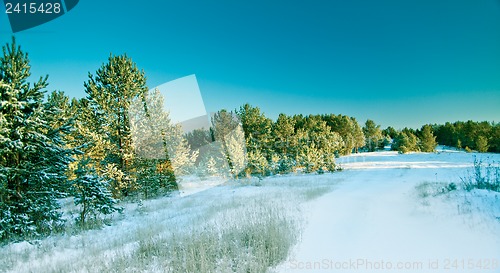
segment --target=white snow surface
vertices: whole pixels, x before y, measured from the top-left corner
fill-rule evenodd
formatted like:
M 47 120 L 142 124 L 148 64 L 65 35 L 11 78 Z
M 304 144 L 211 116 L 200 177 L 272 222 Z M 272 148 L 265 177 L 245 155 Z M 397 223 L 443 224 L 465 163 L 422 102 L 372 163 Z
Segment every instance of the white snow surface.
M 424 182 L 436 185 L 460 182 L 472 165 L 474 155 L 499 163 L 499 154 L 474 154 L 448 150 L 441 147 L 438 153 L 416 153 L 401 155 L 390 151 L 356 154 L 337 159 L 344 171 L 320 175 L 314 174 L 283 175 L 265 178 L 255 186 L 256 180 L 247 185 L 241 185 L 241 181 L 229 182 L 212 188 L 200 187 L 200 181 L 189 182 L 189 178 L 184 178 L 186 189 L 178 195 L 143 202 L 143 206 L 133 203 L 125 205 L 125 215 L 115 217 L 111 226 L 98 230 L 91 230 L 74 235 L 53 236 L 33 244 L 23 242 L 0 247 L 0 254 L 13 257 L 3 261 L 9 263 L 7 272 L 38 272 L 64 260 L 78 263 L 91 250 L 95 256 L 109 257 L 112 261 L 113 251 L 131 252 L 137 247 L 137 233 L 141 233 L 141 239 L 167 232 L 172 225 L 182 229 L 197 221 L 202 213 L 216 213 L 217 204 L 236 198 L 274 198 L 283 200 L 296 198 L 291 192 L 319 189 L 325 194 L 309 199 L 300 199 L 300 210 L 296 210 L 305 219 L 301 240 L 292 250 L 287 260 L 271 270 L 283 272 L 500 272 L 500 194 L 481 190 L 467 192 L 459 190 L 447 194 L 424 196 L 415 188 Z M 210 186 L 220 183 L 209 180 Z
M 276 272 L 500 272 L 500 205 L 499 194 L 482 190 L 476 190 L 469 192 L 461 191 L 425 198 L 419 196 L 416 186 L 424 182 L 445 184 L 453 182 L 459 184 L 460 178 L 466 175 L 466 170 L 473 165 L 473 154 L 461 153 L 440 149 L 439 153 L 417 153 L 400 155 L 395 152 L 381 152 L 357 154 L 340 158 L 339 162 L 345 170 L 337 175 L 346 177 L 345 182 L 338 185 L 335 190 L 307 204 L 305 211 L 307 222 L 301 242 L 295 248 L 287 260 L 276 268 Z M 492 154 L 477 154 L 476 156 L 486 160 L 499 162 L 500 156 Z

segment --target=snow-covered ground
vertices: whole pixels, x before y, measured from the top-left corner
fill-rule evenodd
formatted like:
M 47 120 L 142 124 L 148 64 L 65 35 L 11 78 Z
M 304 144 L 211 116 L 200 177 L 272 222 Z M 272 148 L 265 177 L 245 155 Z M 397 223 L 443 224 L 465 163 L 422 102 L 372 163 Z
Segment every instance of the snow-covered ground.
M 171 234 L 178 234 L 211 221 L 238 221 L 239 207 L 251 207 L 271 201 L 288 210 L 287 215 L 295 214 L 302 224 L 301 239 L 293 248 L 288 258 L 273 270 L 279 272 L 500 272 L 500 194 L 479 190 L 468 192 L 462 191 L 440 194 L 441 189 L 450 183 L 459 183 L 473 164 L 473 154 L 441 149 L 436 153 L 417 153 L 402 155 L 389 151 L 357 154 L 337 159 L 344 171 L 330 174 L 307 174 L 276 176 L 263 179 L 234 181 L 210 188 L 219 182 L 212 180 L 190 182 L 188 177 L 183 182 L 186 186 L 183 193 L 171 197 L 126 204 L 124 215 L 114 217 L 112 224 L 102 229 L 80 232 L 74 235 L 54 236 L 32 244 L 24 242 L 0 247 L 0 272 L 67 272 L 71 271 L 92 272 L 104 268 L 119 272 L 127 268 L 133 273 L 135 269 L 127 263 L 150 238 L 168 239 Z M 158 261 L 141 261 L 140 270 L 163 272 Z M 483 154 L 476 156 L 499 162 L 500 155 Z M 141 258 L 133 257 L 132 261 L 138 262 Z
M 467 175 L 467 169 L 473 166 L 473 154 L 442 150 L 438 153 L 419 153 L 400 155 L 394 152 L 382 152 L 352 155 L 339 159 L 345 171 L 336 175 L 346 177 L 345 182 L 338 185 L 335 190 L 309 203 L 305 210 L 307 222 L 302 239 L 288 259 L 276 270 L 280 272 L 500 272 L 500 194 L 477 190 L 471 192 L 457 191 L 439 195 L 440 189 L 452 182 L 459 184 L 460 178 Z M 499 155 L 476 155 L 498 163 Z

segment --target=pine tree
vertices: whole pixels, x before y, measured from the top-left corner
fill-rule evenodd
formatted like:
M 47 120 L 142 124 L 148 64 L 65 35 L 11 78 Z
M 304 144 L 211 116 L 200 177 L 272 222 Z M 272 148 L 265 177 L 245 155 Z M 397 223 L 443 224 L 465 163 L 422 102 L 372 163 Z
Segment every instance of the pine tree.
M 214 114 L 211 120 L 212 126 L 212 131 L 215 141 L 219 141 L 223 143 L 225 142 L 227 136 L 240 125 L 240 122 L 236 115 L 231 112 L 226 111 L 228 110 L 223 109 Z
M 300 152 L 298 153 L 297 159 L 299 166 L 303 167 L 305 172 L 308 173 L 319 171 L 322 167 L 323 163 L 322 158 L 322 154 L 321 150 L 317 148 L 313 141 L 311 144 L 301 146 Z M 299 132 L 300 135 L 303 132 Z
M 295 125 L 295 120 L 286 115 L 281 113 L 276 121 L 273 125 L 272 132 L 274 139 L 274 149 L 277 154 L 281 157 L 293 155 L 294 152 L 293 147 L 294 143 Z
M 434 135 L 436 136 L 436 140 L 439 144 L 443 145 L 452 146 L 456 146 L 457 142 L 457 139 L 453 139 L 455 138 L 455 130 L 454 125 L 449 122 L 447 122 L 443 125 L 439 125 L 435 126 L 434 131 Z
M 343 146 L 340 152 L 345 155 L 351 154 L 353 150 L 357 147 L 358 149 L 363 146 L 359 146 L 360 140 L 356 141 L 358 137 L 365 136 L 362 134 L 354 135 L 355 133 L 359 133 L 359 131 L 355 131 L 355 127 L 351 118 L 344 115 L 340 115 L 336 118 L 338 119 L 337 124 L 337 129 L 344 134 L 342 136 L 343 142 Z M 363 141 L 364 143 L 364 138 Z
M 419 151 L 418 139 L 413 131 L 406 128 L 402 130 L 394 140 L 392 147 L 392 150 L 396 150 L 400 153 L 406 153 L 414 151 Z
M 380 125 L 376 125 L 374 121 L 369 119 L 365 122 L 365 126 L 363 128 L 363 132 L 365 136 L 366 140 L 366 147 L 368 151 L 372 152 L 379 148 L 381 142 L 383 138 L 382 135 L 380 128 Z
M 217 161 L 211 156 L 206 163 L 206 174 L 210 176 L 214 176 L 218 174 L 218 172 Z
M 116 211 L 120 211 L 123 209 L 116 206 L 117 202 L 112 196 L 112 194 L 108 187 L 109 183 L 105 181 L 94 172 L 96 171 L 88 167 L 89 159 L 84 159 L 79 162 L 78 167 L 75 171 L 76 178 L 72 181 L 72 192 L 74 196 L 74 201 L 76 205 L 81 207 L 80 214 L 78 221 L 82 227 L 84 227 L 89 216 L 93 214 L 96 218 L 100 214 L 110 214 Z
M 281 112 L 278 117 L 272 128 L 273 144 L 274 153 L 272 154 L 269 162 L 270 170 L 274 173 L 287 173 L 293 171 L 296 166 L 296 157 L 298 145 L 298 139 L 295 134 L 295 120 Z
M 364 133 L 362 128 L 356 120 L 355 118 L 351 118 L 352 122 L 352 133 L 354 141 L 354 147 L 356 154 L 360 148 L 364 146 L 365 146 L 366 142 Z
M 84 84 L 89 106 L 96 124 L 99 136 L 109 141 L 105 151 L 105 158 L 100 162 L 95 163 L 103 166 L 99 168 L 112 182 L 112 188 L 115 196 L 127 195 L 129 191 L 134 189 L 135 185 L 134 181 L 130 173 L 133 162 L 134 154 L 131 137 L 129 115 L 128 111 L 133 100 L 142 97 L 147 92 L 146 79 L 143 71 L 139 70 L 134 62 L 125 55 L 120 56 L 110 56 L 107 63 L 104 64 L 96 71 L 95 76 L 89 73 L 89 79 Z
M 65 95 L 63 91 L 54 91 L 50 93 L 47 99 L 47 103 L 45 105 L 45 112 L 50 114 L 46 115 L 47 121 L 52 128 L 60 128 L 68 125 L 72 131 L 74 124 L 74 119 L 71 110 L 69 101 L 69 97 Z
M 331 114 L 322 116 L 322 118 L 331 129 L 334 132 L 338 133 L 342 139 L 341 143 L 342 145 L 336 153 L 345 154 L 343 155 L 351 154 L 353 150 L 357 152 L 359 148 L 365 146 L 365 137 L 362 130 L 357 121 L 353 118 L 343 115 L 337 115 Z
M 245 170 L 247 177 L 251 176 L 252 175 L 265 176 L 269 174 L 270 174 L 273 169 L 270 165 L 268 161 L 260 151 L 261 150 L 254 150 L 256 151 L 251 151 L 247 152 L 247 158 L 248 162 Z
M 478 152 L 483 152 L 481 153 L 487 152 L 489 147 L 487 138 L 483 136 L 478 136 L 476 140 L 476 148 Z
M 341 149 L 342 139 L 338 133 L 331 131 L 331 129 L 322 118 L 321 116 L 312 116 L 312 115 L 305 118 L 302 124 L 302 128 L 298 128 L 296 135 L 298 142 L 296 159 L 299 167 L 304 167 L 306 172 L 315 172 L 313 171 L 323 172 L 326 170 L 331 171 L 335 171 L 335 152 Z
M 49 106 L 43 103 L 43 99 L 48 77 L 41 78 L 32 85 L 26 81 L 31 76 L 28 55 L 20 49 L 13 38 L 12 44 L 3 47 L 3 54 L 0 58 L 0 199 L 0 239 L 29 236 L 52 232 L 62 222 L 57 199 L 66 195 L 68 189 L 65 173 L 75 151 L 64 147 L 65 143 L 62 135 L 68 133 L 68 126 L 51 127 L 50 120 L 55 120 L 53 114 L 59 111 L 53 106 Z
M 168 190 L 176 189 L 175 176 L 180 176 L 186 174 L 189 168 L 193 166 L 199 151 L 192 152 L 187 141 L 184 137 L 180 125 L 172 125 L 168 112 L 164 108 L 164 99 L 160 91 L 156 89 L 145 94 L 144 97 L 135 99 L 131 105 L 129 112 L 132 144 L 134 149 L 135 154 L 134 159 L 135 177 L 146 198 L 152 194 L 156 193 L 162 187 Z
M 187 133 L 186 134 L 185 136 L 188 142 L 188 145 L 193 149 L 197 149 L 203 146 L 210 144 L 213 140 L 210 131 L 204 128 L 199 128 Z
M 216 149 L 215 150 L 217 154 L 219 150 L 222 153 L 224 160 L 228 164 L 229 170 L 233 170 L 233 163 L 230 154 L 228 145 L 230 137 L 236 129 L 240 126 L 238 118 L 234 114 L 223 109 L 215 114 L 212 118 L 212 127 L 211 129 L 214 137 L 215 143 L 209 144 L 215 148 L 220 144 L 220 150 Z M 215 153 L 214 158 L 216 158 L 219 156 Z M 243 139 L 242 145 L 245 144 Z M 215 149 L 209 149 L 212 151 Z M 236 161 L 235 164 L 239 164 Z
M 200 160 L 196 167 L 196 170 L 199 174 L 204 175 L 215 176 L 227 178 L 232 177 L 231 169 L 228 161 L 226 152 L 223 147 L 221 142 L 216 141 L 204 146 L 200 147 L 199 150 Z
M 231 163 L 230 168 L 231 166 L 231 172 L 234 177 L 238 177 L 243 171 L 246 166 L 247 162 L 247 151 L 245 145 L 245 139 L 243 129 L 240 127 L 236 127 L 226 138 L 227 153 Z
M 489 143 L 489 148 L 491 152 L 493 152 L 500 153 L 500 123 L 494 123 L 492 124 L 492 128 L 491 137 Z
M 212 137 L 211 131 L 204 128 L 200 128 L 187 133 L 184 136 L 187 141 L 188 146 L 190 147 L 192 151 L 198 154 L 194 163 L 194 170 L 202 175 L 215 175 L 215 173 L 208 169 L 208 161 L 212 162 L 211 166 L 215 168 L 215 160 L 212 155 L 207 154 L 209 145 L 214 141 Z
M 419 142 L 420 151 L 425 152 L 434 152 L 437 145 L 436 138 L 433 134 L 431 125 L 424 125 L 421 130 L 420 143 Z
M 258 107 L 253 107 L 248 104 L 244 104 L 236 113 L 241 122 L 243 130 L 245 134 L 246 146 L 248 151 L 253 151 L 260 150 L 260 153 L 265 156 L 271 154 L 272 148 L 272 138 L 271 134 L 272 126 L 272 121 L 263 114 Z
M 84 154 L 76 157 L 76 161 L 70 164 L 70 171 L 72 172 L 77 169 L 78 163 L 85 157 L 91 160 L 86 164 L 92 167 L 98 174 L 102 175 L 105 166 L 101 164 L 104 160 L 106 156 L 106 151 L 110 149 L 111 143 L 102 132 L 102 128 L 99 124 L 97 119 L 94 114 L 89 102 L 85 97 L 80 99 L 72 99 L 70 104 L 69 115 L 74 117 L 74 132 L 70 135 L 69 144 L 73 147 L 78 147 Z M 74 174 L 71 174 L 71 178 L 74 178 Z
M 397 137 L 398 136 L 398 132 L 393 127 L 389 126 L 386 129 L 382 130 L 382 135 L 383 135 L 391 139 L 393 139 Z

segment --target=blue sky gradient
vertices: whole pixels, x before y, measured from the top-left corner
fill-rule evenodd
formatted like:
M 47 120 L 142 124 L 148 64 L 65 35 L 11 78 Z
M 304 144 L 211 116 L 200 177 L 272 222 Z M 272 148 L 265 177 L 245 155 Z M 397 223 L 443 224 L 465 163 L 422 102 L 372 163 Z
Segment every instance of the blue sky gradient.
M 500 122 L 500 1 L 431 0 L 333 1 L 323 0 L 301 1 L 264 0 L 246 1 L 172 1 L 82 0 L 73 10 L 58 19 L 15 35 L 19 43 L 29 53 L 34 77 L 49 74 L 50 90 L 62 90 L 71 96 L 85 97 L 83 84 L 88 78 L 88 72 L 94 73 L 110 54 L 128 54 L 147 75 L 150 88 L 180 77 L 196 74 L 207 110 L 212 112 L 224 108 L 231 110 L 247 103 L 260 107 L 268 117 L 275 118 L 282 112 L 288 114 L 312 114 L 331 113 L 352 115 L 362 122 L 369 118 L 386 127 L 419 127 L 423 124 L 472 119 Z M 6 14 L 0 15 L 0 42 L 4 44 L 10 41 L 12 34 Z

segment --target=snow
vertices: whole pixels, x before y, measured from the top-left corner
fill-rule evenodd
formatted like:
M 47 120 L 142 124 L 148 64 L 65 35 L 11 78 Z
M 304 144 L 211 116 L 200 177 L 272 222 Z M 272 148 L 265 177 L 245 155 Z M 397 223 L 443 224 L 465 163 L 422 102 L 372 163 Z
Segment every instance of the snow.
M 328 174 L 293 174 L 269 177 L 260 181 L 256 179 L 229 181 L 213 178 L 198 180 L 192 177 L 184 177 L 182 182 L 183 188 L 179 194 L 138 203 L 119 204 L 125 207 L 124 215 L 116 215 L 111 225 L 98 230 L 91 230 L 72 235 L 50 237 L 32 244 L 24 242 L 2 246 L 0 250 L 0 262 L 8 266 L 7 272 L 38 272 L 56 268 L 55 264 L 81 264 L 86 259 L 104 257 L 112 263 L 115 253 L 132 253 L 138 246 L 138 240 L 158 236 L 167 236 L 170 232 L 185 229 L 197 221 L 205 221 L 207 214 L 217 214 L 219 209 L 228 209 L 222 203 L 237 199 L 273 198 L 294 203 L 299 200 L 300 209 L 295 212 L 305 219 L 301 240 L 293 249 L 287 260 L 272 270 L 279 272 L 500 272 L 500 194 L 481 190 L 474 190 L 470 192 L 456 191 L 445 194 L 438 194 L 440 187 L 452 182 L 459 184 L 461 178 L 473 164 L 474 155 L 500 162 L 500 155 L 490 154 L 470 154 L 439 147 L 439 153 L 414 153 L 402 155 L 388 151 L 356 154 L 337 159 L 344 171 Z M 308 189 L 313 193 L 310 199 L 297 199 L 297 193 L 305 193 Z M 422 182 L 437 187 L 434 192 L 423 192 Z
M 179 192 L 182 197 L 191 195 L 223 184 L 228 179 L 221 177 L 208 177 L 201 179 L 193 175 L 189 175 L 191 176 L 186 176 L 179 179 L 178 183 L 179 187 Z
M 418 153 L 399 155 L 393 152 L 380 152 L 354 155 L 341 158 L 340 161 L 345 171 L 338 175 L 349 177 L 333 191 L 313 201 L 305 210 L 308 223 L 305 228 L 302 240 L 287 260 L 277 268 L 277 272 L 500 272 L 500 242 L 499 229 L 500 210 L 498 194 L 479 190 L 466 193 L 458 191 L 445 197 L 437 197 L 426 200 L 420 197 L 415 187 L 423 182 L 435 183 L 442 182 L 459 182 L 467 167 L 472 166 L 473 158 L 471 154 L 451 152 L 441 149 L 440 153 Z M 487 155 L 498 162 L 499 155 Z

